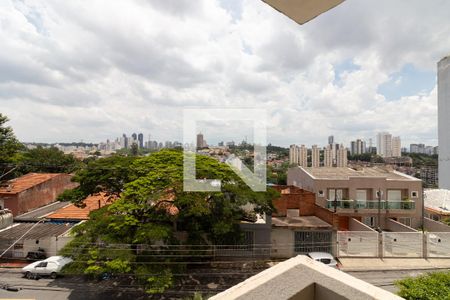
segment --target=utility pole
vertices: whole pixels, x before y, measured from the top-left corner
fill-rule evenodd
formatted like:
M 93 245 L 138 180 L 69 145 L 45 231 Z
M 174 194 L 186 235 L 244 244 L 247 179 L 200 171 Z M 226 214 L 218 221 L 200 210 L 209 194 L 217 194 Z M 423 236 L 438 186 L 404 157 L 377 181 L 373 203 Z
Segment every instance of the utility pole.
M 380 223 L 381 217 L 381 191 L 379 187 L 378 190 L 377 194 L 378 202 L 378 212 L 377 225 L 378 231 L 381 231 Z

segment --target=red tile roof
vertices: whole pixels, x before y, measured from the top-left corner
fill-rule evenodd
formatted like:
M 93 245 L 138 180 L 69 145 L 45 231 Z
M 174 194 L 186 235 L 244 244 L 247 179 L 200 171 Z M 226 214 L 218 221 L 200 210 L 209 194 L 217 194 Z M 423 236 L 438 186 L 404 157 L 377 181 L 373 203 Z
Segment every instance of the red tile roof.
M 0 194 L 16 194 L 24 191 L 42 183 L 56 177 L 61 175 L 63 173 L 29 173 L 25 175 L 15 179 L 8 181 L 5 185 L 0 187 Z
M 78 220 L 85 220 L 89 219 L 89 213 L 100 208 L 110 204 L 115 200 L 110 198 L 106 194 L 102 193 L 101 194 L 93 195 L 88 197 L 83 201 L 86 207 L 81 208 L 71 204 L 56 211 L 52 214 L 45 217 L 51 219 Z

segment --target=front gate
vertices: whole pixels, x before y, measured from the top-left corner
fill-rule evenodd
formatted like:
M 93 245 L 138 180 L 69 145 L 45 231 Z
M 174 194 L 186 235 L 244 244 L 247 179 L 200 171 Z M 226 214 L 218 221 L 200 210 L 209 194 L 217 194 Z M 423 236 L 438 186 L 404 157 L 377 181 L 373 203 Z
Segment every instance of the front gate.
M 294 239 L 295 241 L 294 248 L 295 254 L 303 254 L 311 252 L 323 252 L 332 253 L 332 231 L 296 231 Z

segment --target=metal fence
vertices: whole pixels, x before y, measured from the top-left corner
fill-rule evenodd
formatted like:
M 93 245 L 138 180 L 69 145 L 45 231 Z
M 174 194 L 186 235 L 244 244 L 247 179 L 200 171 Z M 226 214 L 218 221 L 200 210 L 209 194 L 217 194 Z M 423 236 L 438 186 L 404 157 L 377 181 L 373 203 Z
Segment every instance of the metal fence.
M 383 257 L 423 257 L 423 234 L 420 232 L 382 232 L 383 253 Z
M 337 231 L 337 257 L 379 257 L 378 232 L 362 231 Z

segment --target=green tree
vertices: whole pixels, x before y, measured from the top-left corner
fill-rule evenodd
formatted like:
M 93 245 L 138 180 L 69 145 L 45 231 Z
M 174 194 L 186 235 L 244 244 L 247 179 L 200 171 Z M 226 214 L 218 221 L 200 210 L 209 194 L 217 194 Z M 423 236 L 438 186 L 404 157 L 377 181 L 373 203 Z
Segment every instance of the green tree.
M 435 272 L 411 278 L 404 279 L 396 282 L 395 284 L 399 289 L 398 295 L 408 300 L 435 300 L 450 299 L 450 272 L 446 271 L 447 272 Z
M 9 120 L 6 116 L 0 113 L 0 179 L 6 179 L 6 175 L 9 174 L 13 170 L 14 166 L 9 164 L 16 162 L 18 153 L 19 150 L 23 148 L 23 146 L 17 139 L 14 134 L 13 130 L 10 126 L 6 126 L 6 124 Z
M 103 192 L 112 197 L 118 197 L 124 189 L 125 184 L 131 181 L 131 163 L 137 158 L 117 155 L 112 155 L 114 156 L 87 161 L 76 173 L 72 180 L 79 183 L 79 187 L 66 191 L 58 197 L 58 200 L 63 201 L 70 201 L 79 206 L 83 206 L 82 200 L 88 196 L 96 193 Z
M 70 267 L 88 274 L 97 275 L 106 272 L 114 274 L 120 272 L 132 275 L 146 284 L 148 292 L 161 292 L 173 283 L 172 272 L 175 265 L 171 264 L 165 265 L 160 262 L 176 262 L 183 259 L 170 256 L 172 249 L 167 245 L 159 257 L 155 257 L 155 250 L 143 245 L 151 245 L 162 242 L 166 244 L 181 244 L 174 234 L 175 230 L 185 231 L 188 235 L 187 244 L 194 245 L 211 243 L 220 244 L 240 243 L 241 239 L 239 224 L 248 214 L 243 208 L 246 203 L 253 203 L 257 213 L 272 213 L 272 199 L 278 196 L 277 192 L 271 189 L 266 192 L 253 192 L 227 165 L 205 156 L 197 156 L 196 161 L 197 178 L 221 179 L 222 185 L 221 192 L 184 192 L 183 187 L 183 152 L 174 150 L 163 150 L 142 158 L 135 159 L 131 164 L 123 179 L 124 185 L 119 199 L 109 206 L 91 214 L 90 220 L 76 227 L 74 240 L 63 249 L 62 253 L 73 257 L 77 263 Z M 89 169 L 80 171 L 93 173 L 83 177 L 98 178 L 99 182 L 87 181 L 80 181 L 80 190 L 86 191 L 98 186 L 105 187 L 102 176 L 93 176 L 97 169 Z M 122 251 L 111 251 L 102 244 L 127 244 Z
M 66 154 L 55 147 L 45 148 L 38 146 L 37 148 L 31 149 L 23 153 L 19 163 L 21 164 L 20 171 L 23 173 L 35 172 L 56 173 L 71 173 L 75 171 L 80 167 L 82 163 L 78 160 L 71 154 Z

